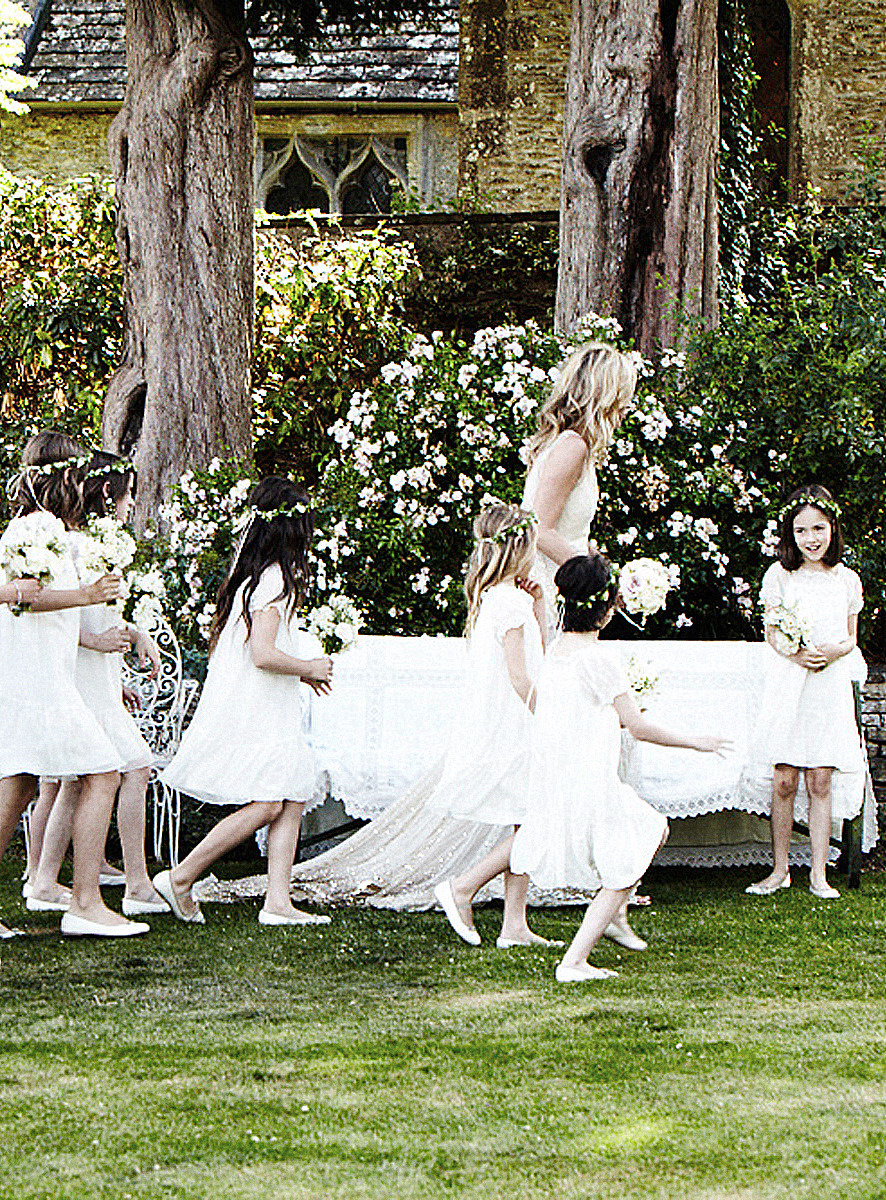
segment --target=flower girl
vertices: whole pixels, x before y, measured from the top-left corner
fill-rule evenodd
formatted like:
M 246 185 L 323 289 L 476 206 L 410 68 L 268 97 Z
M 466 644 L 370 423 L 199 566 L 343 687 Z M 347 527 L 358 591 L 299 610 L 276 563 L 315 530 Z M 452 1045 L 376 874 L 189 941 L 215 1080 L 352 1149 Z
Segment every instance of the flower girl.
M 159 653 L 148 633 L 124 622 L 116 606 L 97 605 L 80 609 L 80 634 L 75 676 L 78 691 L 121 756 L 122 762 L 117 802 L 117 820 L 125 868 L 125 889 L 122 906 L 126 916 L 140 916 L 170 911 L 167 903 L 154 889 L 147 872 L 145 853 L 145 810 L 146 792 L 154 757 L 123 701 L 121 653 L 134 648 L 143 664 L 150 663 L 155 674 L 159 667 Z M 68 901 L 56 878 L 68 844 L 78 790 L 76 781 L 60 785 L 43 779 L 31 826 L 32 857 L 40 862 L 31 878 L 26 900 L 28 910 L 66 909 Z M 83 519 L 111 517 L 110 534 L 115 542 L 119 540 L 114 531 L 128 521 L 134 502 L 135 471 L 131 462 L 109 452 L 96 451 L 86 466 L 82 494 Z M 73 554 L 82 582 L 89 582 L 90 568 L 89 530 L 70 533 Z M 104 881 L 114 877 L 102 874 Z
M 587 964 L 588 955 L 602 935 L 639 949 L 646 947 L 627 925 L 624 913 L 627 899 L 667 836 L 667 821 L 618 777 L 621 723 L 639 740 L 709 752 L 721 752 L 729 743 L 716 736 L 695 737 L 673 733 L 650 722 L 640 713 L 624 673 L 612 651 L 598 641 L 599 630 L 611 619 L 617 598 L 617 584 L 603 555 L 575 556 L 559 567 L 554 580 L 563 601 L 563 633 L 548 652 L 539 677 L 526 817 L 515 838 L 511 856 L 511 870 L 526 874 L 541 888 L 599 889 L 555 973 L 559 983 L 600 979 L 614 973 Z
M 259 922 L 264 925 L 321 924 L 329 919 L 295 909 L 290 899 L 290 879 L 303 809 L 321 802 L 315 758 L 302 733 L 302 710 L 298 684 L 303 681 L 319 693 L 328 692 L 333 666 L 328 656 L 307 660 L 298 657 L 296 605 L 302 600 L 308 576 L 308 555 L 313 526 L 309 501 L 303 490 L 284 478 L 268 477 L 256 485 L 250 497 L 250 517 L 219 593 L 210 639 L 209 672 L 194 716 L 173 759 L 160 776 L 168 785 L 202 801 L 234 808 L 178 865 L 157 875 L 153 883 L 180 920 L 203 924 L 203 916 L 190 891 L 194 883 L 220 856 L 268 825 L 268 886 Z
M 761 586 L 766 639 L 772 649 L 758 726 L 754 758 L 771 766 L 774 775 L 770 824 L 774 865 L 770 875 L 745 889 L 750 894 L 767 895 L 791 885 L 788 858 L 800 772 L 804 772 L 809 805 L 808 822 L 811 851 L 810 892 L 819 899 L 836 899 L 840 893 L 828 884 L 825 872 L 832 821 L 832 779 L 834 772 L 863 772 L 863 748 L 855 717 L 852 680 L 864 678 L 866 667 L 856 644 L 858 615 L 863 607 L 862 586 L 858 575 L 842 563 L 843 549 L 839 507 L 825 487 L 810 485 L 792 493 L 780 514 L 779 561 L 768 567 Z
M 39 775 L 81 779 L 81 793 L 73 816 L 74 872 L 69 910 L 61 917 L 64 935 L 127 936 L 149 931 L 146 923 L 128 921 L 105 906 L 99 888 L 99 871 L 121 762 L 119 754 L 84 703 L 75 686 L 74 675 L 79 629 L 78 607 L 113 601 L 120 593 L 121 580 L 109 574 L 86 587 L 80 586 L 65 531 L 80 523 L 83 455 L 80 446 L 67 436 L 49 431 L 35 435 L 24 449 L 22 470 L 16 484 L 12 503 L 21 521 L 12 521 L 0 541 L 0 556 L 5 559 L 15 537 L 21 535 L 21 553 L 27 558 L 27 542 L 54 520 L 59 532 L 47 585 L 30 602 L 30 610 L 13 615 L 8 608 L 0 608 L 0 852 L 4 851 L 17 822 L 32 797 Z
M 525 807 L 525 779 L 528 757 L 530 712 L 534 704 L 534 681 L 542 663 L 544 603 L 541 585 L 526 582 L 537 548 L 537 522 L 532 514 L 514 505 L 495 504 L 484 510 L 474 523 L 475 544 L 467 569 L 465 588 L 468 604 L 467 631 L 470 637 L 467 696 L 457 718 L 440 780 L 427 802 L 457 818 L 490 824 L 519 826 Z M 510 871 L 509 862 L 514 835 L 510 834 L 477 865 L 458 877 L 439 883 L 433 892 L 456 933 L 468 943 L 479 946 L 481 940 L 472 920 L 471 901 L 482 886 L 501 873 L 504 878 L 504 913 L 498 947 L 549 943 L 529 930 L 526 921 L 527 877 Z

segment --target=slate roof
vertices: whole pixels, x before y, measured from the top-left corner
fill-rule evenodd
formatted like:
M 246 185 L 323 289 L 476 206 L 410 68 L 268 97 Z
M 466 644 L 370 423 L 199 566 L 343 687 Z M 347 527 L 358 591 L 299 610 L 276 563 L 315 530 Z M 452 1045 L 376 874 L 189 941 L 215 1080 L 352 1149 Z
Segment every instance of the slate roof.
M 458 0 L 440 0 L 444 18 L 434 29 L 405 26 L 397 32 L 356 39 L 337 39 L 313 52 L 305 62 L 281 50 L 269 49 L 266 39 L 255 38 L 257 104 L 299 100 L 318 104 L 340 102 L 455 103 L 457 98 L 458 46 Z M 26 72 L 37 85 L 22 97 L 30 104 L 121 103 L 125 84 L 125 26 L 124 0 L 45 0 L 44 24 L 31 29 L 31 58 Z

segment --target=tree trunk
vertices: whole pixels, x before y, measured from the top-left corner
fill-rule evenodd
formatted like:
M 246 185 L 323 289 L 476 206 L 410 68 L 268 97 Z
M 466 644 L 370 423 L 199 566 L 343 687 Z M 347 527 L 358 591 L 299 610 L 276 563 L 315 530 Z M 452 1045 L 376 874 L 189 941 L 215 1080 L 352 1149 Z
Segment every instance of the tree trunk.
M 126 0 L 127 88 L 123 108 L 112 124 L 108 142 L 116 182 L 117 240 L 124 278 L 124 359 L 110 381 L 103 418 L 104 446 L 119 452 L 134 452 L 139 476 L 138 515 L 141 521 L 152 514 L 186 466 L 205 465 L 215 455 L 244 457 L 250 455 L 250 370 L 253 322 L 253 229 L 252 168 L 254 129 L 253 58 L 243 27 L 243 0 Z
M 559 330 L 572 331 L 589 311 L 615 317 L 643 351 L 681 339 L 680 314 L 716 324 L 718 231 L 716 179 L 719 120 L 717 61 L 717 0 L 574 0 L 565 108 L 561 186 L 560 251 L 556 320 Z

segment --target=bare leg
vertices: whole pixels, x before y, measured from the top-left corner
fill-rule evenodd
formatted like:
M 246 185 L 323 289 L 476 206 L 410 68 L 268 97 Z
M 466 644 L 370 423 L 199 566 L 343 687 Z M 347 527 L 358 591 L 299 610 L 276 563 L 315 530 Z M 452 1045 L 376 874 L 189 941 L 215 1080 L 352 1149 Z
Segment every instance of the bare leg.
M 754 886 L 766 890 L 775 890 L 789 875 L 789 863 L 788 858 L 793 825 L 794 806 L 799 782 L 799 769 L 786 764 L 775 764 L 773 775 L 773 788 L 770 824 L 770 832 L 773 855 L 773 868 L 770 874 Z
M 148 875 L 145 853 L 145 812 L 146 794 L 151 771 L 150 766 L 126 772 L 122 775 L 117 804 L 117 823 L 122 849 L 126 880 L 125 896 L 130 899 L 159 902 L 163 899 L 155 890 Z
M 120 778 L 118 772 L 82 776 L 80 795 L 75 808 L 73 830 L 74 864 L 72 895 L 69 911 L 71 915 L 104 925 L 128 924 L 127 919 L 105 906 L 99 887 L 99 877 L 113 804 Z
M 599 940 L 604 931 L 627 900 L 631 888 L 615 890 L 602 888 L 588 907 L 578 931 L 564 954 L 561 965 L 565 967 L 587 967 L 587 957 Z
M 55 902 L 70 901 L 70 890 L 58 884 L 58 875 L 63 861 L 71 842 L 75 811 L 80 797 L 81 780 L 64 781 L 58 788 L 54 803 L 46 821 L 42 841 L 42 851 L 32 877 L 32 895 L 35 899 Z M 44 785 L 41 783 L 41 798 Z
M 277 819 L 282 811 L 282 803 L 269 803 L 253 802 L 236 809 L 220 821 L 185 858 L 169 872 L 170 883 L 178 899 L 181 910 L 188 916 L 196 910 L 196 905 L 189 892 L 193 885 L 222 855 L 255 834 L 258 829 Z
M 0 782 L 0 857 L 5 852 L 18 822 L 34 795 L 37 784 L 36 777 L 29 775 L 18 775 L 3 778 Z M 0 934 L 9 933 L 8 927 L 0 923 Z
M 268 833 L 268 881 L 264 910 L 279 916 L 311 918 L 310 914 L 296 908 L 292 905 L 290 894 L 291 873 L 304 806 L 301 802 L 285 801 L 279 816 L 270 823 Z
M 37 868 L 41 855 L 45 828 L 50 814 L 60 789 L 60 782 L 56 780 L 47 780 L 39 779 L 37 798 L 31 813 L 29 835 L 29 868 L 28 881 L 33 885 L 37 872 Z
M 832 813 L 831 793 L 832 767 L 806 769 L 805 779 L 809 802 L 809 815 L 808 820 L 811 849 L 811 858 L 810 885 L 820 887 L 827 886 L 826 873 L 826 865 L 831 831 Z
M 480 888 L 496 876 L 509 870 L 511 848 L 516 834 L 512 834 L 507 837 L 474 866 L 462 875 L 450 881 L 453 897 L 460 916 L 468 928 L 474 929 L 473 916 L 471 906 L 474 897 Z

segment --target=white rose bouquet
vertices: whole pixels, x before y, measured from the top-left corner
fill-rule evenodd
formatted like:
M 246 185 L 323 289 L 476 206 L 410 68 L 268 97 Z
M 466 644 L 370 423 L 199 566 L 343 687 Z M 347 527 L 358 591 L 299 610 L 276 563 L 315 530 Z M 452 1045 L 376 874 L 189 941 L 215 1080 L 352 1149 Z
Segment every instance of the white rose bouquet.
M 363 622 L 362 616 L 352 601 L 344 595 L 331 596 L 326 603 L 311 610 L 308 615 L 307 630 L 318 638 L 325 654 L 332 654 L 346 650 L 354 645 Z
M 654 693 L 660 677 L 650 661 L 640 659 L 632 654 L 626 665 L 626 675 L 632 691 L 639 702 L 646 700 Z
M 60 519 L 49 513 L 40 511 L 23 517 L 13 518 L 9 523 L 0 542 L 0 567 L 9 581 L 24 578 L 35 578 L 43 587 L 54 581 L 69 550 L 66 526 Z M 25 611 L 28 605 L 15 605 L 9 607 L 16 616 Z
M 626 612 L 633 615 L 639 615 L 642 623 L 647 617 L 660 611 L 665 605 L 668 593 L 679 584 L 679 577 L 662 562 L 645 557 L 630 561 L 622 567 L 619 578 L 619 592 Z
M 764 626 L 773 626 L 775 631 L 774 638 L 775 648 L 782 654 L 788 656 L 796 654 L 802 646 L 812 644 L 812 622 L 808 615 L 802 611 L 798 603 L 782 603 L 764 609 Z
M 137 627 L 147 633 L 155 629 L 163 617 L 164 604 L 167 598 L 165 583 L 160 568 L 155 565 L 145 569 L 133 569 L 126 576 L 127 599 L 124 614 Z
M 78 549 L 77 568 L 81 582 L 87 585 L 111 573 L 124 576 L 120 598 L 115 603 L 121 612 L 128 595 L 125 573 L 135 558 L 137 543 L 130 533 L 113 517 L 93 517 L 88 520 L 85 534 L 82 538 Z

